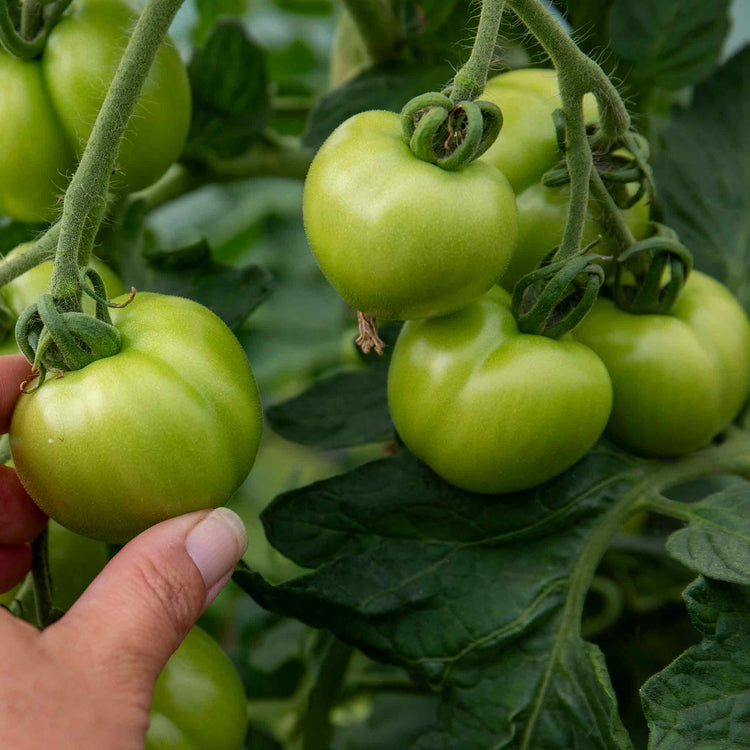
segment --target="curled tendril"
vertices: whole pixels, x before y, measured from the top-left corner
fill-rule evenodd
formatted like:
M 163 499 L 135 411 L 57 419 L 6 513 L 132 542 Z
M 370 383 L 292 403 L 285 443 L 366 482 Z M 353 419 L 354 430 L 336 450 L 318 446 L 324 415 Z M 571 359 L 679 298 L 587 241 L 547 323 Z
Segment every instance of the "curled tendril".
M 650 236 L 633 244 L 617 258 L 613 288 L 613 294 L 617 305 L 622 309 L 635 314 L 666 314 L 670 311 L 685 283 L 692 268 L 692 254 L 679 240 L 675 231 L 664 225 L 652 222 L 650 226 Z
M 26 392 L 41 387 L 48 371 L 60 373 L 59 378 L 67 371 L 81 369 L 96 360 L 111 356 L 120 352 L 121 342 L 120 333 L 112 323 L 108 307 L 121 307 L 133 300 L 135 289 L 127 302 L 119 305 L 111 303 L 106 299 L 106 287 L 101 277 L 94 269 L 83 269 L 81 276 L 82 291 L 96 301 L 96 317 L 77 311 L 59 311 L 50 293 L 41 295 L 37 302 L 26 308 L 20 316 L 16 325 L 16 337 L 20 350 L 33 365 L 32 380 L 38 376 L 38 381 L 34 389 L 28 387 L 31 380 L 23 384 L 22 388 Z
M 485 101 L 461 101 L 455 104 L 443 93 L 432 92 L 416 97 L 406 104 L 401 113 L 402 136 L 414 154 L 419 158 L 448 170 L 455 170 L 465 166 L 483 154 L 494 142 L 502 127 L 502 114 L 496 105 Z
M 652 174 L 648 162 L 650 151 L 648 141 L 642 136 L 630 130 L 621 140 L 604 143 L 600 142 L 596 133 L 591 137 L 594 167 L 599 173 L 618 207 L 623 210 L 629 209 L 642 199 L 645 194 L 651 195 L 655 193 Z M 553 117 L 559 150 L 564 157 L 542 177 L 545 187 L 560 187 L 570 182 L 570 177 L 564 156 L 566 148 L 566 124 L 564 112 L 560 109 L 553 111 Z M 631 186 L 637 183 L 637 189 L 633 191 Z
M 591 253 L 585 253 L 570 259 L 545 263 L 520 279 L 514 287 L 512 307 L 520 330 L 526 333 L 558 338 L 576 327 L 590 310 L 597 298 L 606 275 L 599 262 L 604 260 L 603 256 Z

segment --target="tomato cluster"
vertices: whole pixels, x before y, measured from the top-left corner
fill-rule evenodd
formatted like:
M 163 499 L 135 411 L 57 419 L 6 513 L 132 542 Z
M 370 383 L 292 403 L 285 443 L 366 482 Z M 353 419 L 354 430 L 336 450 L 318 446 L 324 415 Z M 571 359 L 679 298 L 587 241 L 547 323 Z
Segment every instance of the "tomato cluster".
M 388 397 L 392 420 L 403 443 L 443 478 L 469 491 L 498 494 L 529 488 L 557 475 L 578 461 L 605 432 L 633 452 L 649 455 L 678 455 L 704 446 L 737 416 L 750 387 L 750 324 L 738 302 L 717 282 L 695 271 L 669 315 L 636 315 L 617 308 L 612 300 L 602 297 L 579 328 L 558 340 L 521 332 L 511 309 L 510 289 L 560 244 L 566 223 L 570 186 L 546 187 L 542 177 L 561 160 L 553 113 L 561 104 L 554 70 L 518 70 L 490 79 L 483 96 L 503 110 L 503 129 L 493 145 L 471 165 L 451 172 L 415 157 L 401 134 L 397 116 L 384 112 L 366 112 L 349 119 L 332 134 L 315 157 L 305 188 L 304 215 L 309 242 L 323 272 L 349 305 L 373 317 L 405 319 L 389 368 Z M 614 257 L 620 249 L 604 223 L 601 206 L 591 200 L 585 226 L 584 245 L 597 241 L 597 253 Z M 636 241 L 648 234 L 649 207 L 646 194 L 622 213 Z M 583 102 L 586 124 L 595 128 L 599 116 L 594 98 L 587 96 Z
M 0 79 L 3 83 L 0 104 L 0 214 L 25 222 L 50 220 L 59 209 L 63 192 L 89 137 L 133 26 L 138 16 L 130 4 L 121 0 L 75 0 L 68 11 L 51 32 L 42 57 L 34 60 L 21 60 L 0 49 Z M 191 94 L 186 70 L 172 42 L 165 42 L 159 50 L 119 150 L 116 173 L 111 186 L 116 192 L 127 193 L 146 187 L 159 178 L 180 155 L 189 131 L 191 112 Z

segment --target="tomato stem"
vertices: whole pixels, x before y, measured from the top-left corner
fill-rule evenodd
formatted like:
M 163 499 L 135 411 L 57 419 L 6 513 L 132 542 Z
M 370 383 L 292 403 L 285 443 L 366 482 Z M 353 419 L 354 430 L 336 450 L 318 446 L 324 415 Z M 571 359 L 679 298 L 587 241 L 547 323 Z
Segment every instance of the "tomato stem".
M 55 224 L 32 245 L 22 252 L 0 261 L 0 287 L 8 283 L 43 262 L 54 258 L 60 232 L 60 224 Z
M 21 8 L 21 18 L 20 29 L 21 35 L 27 40 L 33 40 L 39 32 L 42 20 L 42 6 L 38 0 L 23 0 Z
M 43 629 L 54 622 L 56 618 L 54 611 L 52 585 L 52 581 L 49 568 L 48 549 L 48 528 L 46 527 L 32 543 L 33 558 L 32 571 L 32 578 L 34 587 L 36 611 L 39 627 Z
M 53 297 L 63 310 L 79 311 L 81 292 L 78 267 L 87 265 L 96 234 L 105 212 L 108 189 L 120 144 L 154 59 L 183 0 L 149 0 L 139 19 L 108 91 L 77 170 L 65 195 L 60 235 L 51 287 Z
M 590 185 L 591 191 L 603 210 L 604 220 L 605 225 L 613 234 L 621 250 L 631 246 L 636 240 L 627 223 L 623 212 L 619 210 L 612 196 L 606 187 L 599 172 L 593 169 L 590 176 Z
M 453 103 L 475 99 L 481 95 L 486 84 L 489 70 L 494 54 L 500 24 L 506 0 L 483 0 L 478 28 L 471 54 L 468 60 L 455 76 L 451 96 Z
M 59 0 L 42 8 L 38 0 L 34 0 L 30 4 L 26 2 L 22 5 L 21 33 L 17 30 L 9 13 L 8 6 L 8 0 L 0 0 L 0 44 L 9 54 L 22 59 L 31 59 L 40 55 L 44 48 L 49 33 L 73 0 Z M 45 22 L 40 26 L 42 17 Z

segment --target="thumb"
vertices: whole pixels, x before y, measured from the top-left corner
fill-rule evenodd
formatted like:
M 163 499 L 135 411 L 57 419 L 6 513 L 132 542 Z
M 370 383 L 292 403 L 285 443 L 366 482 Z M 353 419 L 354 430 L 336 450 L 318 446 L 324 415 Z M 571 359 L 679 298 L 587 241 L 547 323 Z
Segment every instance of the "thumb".
M 232 511 L 223 507 L 210 511 L 196 512 L 165 521 L 145 531 L 120 550 L 66 615 L 43 633 L 44 637 L 81 649 L 98 664 L 111 664 L 113 659 L 123 659 L 129 668 L 149 680 L 155 680 L 169 658 L 198 618 L 227 582 L 247 546 L 247 536 L 242 520 Z

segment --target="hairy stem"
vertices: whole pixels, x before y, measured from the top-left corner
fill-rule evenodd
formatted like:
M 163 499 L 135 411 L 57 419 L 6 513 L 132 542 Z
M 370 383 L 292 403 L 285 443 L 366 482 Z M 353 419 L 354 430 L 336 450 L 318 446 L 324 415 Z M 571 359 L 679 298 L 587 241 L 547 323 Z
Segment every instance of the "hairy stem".
M 473 100 L 481 95 L 485 87 L 497 40 L 499 27 L 506 0 L 483 0 L 481 13 L 475 41 L 469 59 L 455 76 L 451 98 L 454 103 L 467 100 Z
M 55 224 L 31 246 L 18 254 L 0 261 L 0 287 L 27 272 L 32 268 L 47 260 L 54 258 L 60 232 L 60 224 Z
M 120 143 L 154 59 L 183 0 L 149 0 L 138 21 L 102 106 L 78 168 L 65 195 L 60 237 L 51 286 L 52 295 L 65 309 L 78 309 L 80 305 L 79 265 L 86 265 L 100 224 L 105 211 L 108 189 Z
M 571 258 L 580 252 L 588 203 L 590 175 L 593 169 L 593 161 L 587 136 L 583 108 L 583 97 L 591 91 L 596 97 L 600 116 L 600 126 L 603 137 L 610 140 L 624 136 L 630 125 L 630 118 L 619 94 L 600 67 L 580 50 L 565 30 L 551 14 L 540 0 L 508 0 L 509 5 L 548 53 L 557 71 L 560 93 L 566 120 L 566 158 L 571 181 L 571 192 L 566 228 L 561 245 L 556 255 L 557 260 Z
M 399 26 L 398 19 L 389 0 L 344 0 L 344 5 L 354 21 L 371 59 L 376 62 L 384 60 L 391 56 L 396 46 L 399 36 Z
M 620 211 L 606 187 L 599 173 L 595 169 L 590 172 L 590 185 L 592 194 L 599 203 L 602 211 L 605 226 L 612 232 L 621 250 L 625 249 L 634 243 L 635 239 L 625 219 L 624 213 Z

